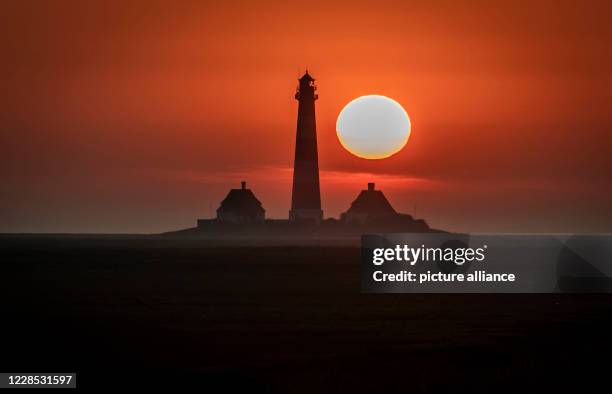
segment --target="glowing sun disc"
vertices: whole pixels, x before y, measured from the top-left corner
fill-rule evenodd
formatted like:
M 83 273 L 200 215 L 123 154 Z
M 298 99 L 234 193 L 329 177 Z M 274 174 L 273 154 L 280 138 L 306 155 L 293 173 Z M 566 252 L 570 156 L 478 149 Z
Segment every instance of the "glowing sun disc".
M 407 113 L 399 103 L 387 97 L 378 95 L 365 95 L 357 98 L 347 104 L 339 114 L 336 125 L 337 135 L 343 147 L 356 156 L 367 159 L 380 159 L 392 156 L 405 146 L 410 135 L 411 124 Z

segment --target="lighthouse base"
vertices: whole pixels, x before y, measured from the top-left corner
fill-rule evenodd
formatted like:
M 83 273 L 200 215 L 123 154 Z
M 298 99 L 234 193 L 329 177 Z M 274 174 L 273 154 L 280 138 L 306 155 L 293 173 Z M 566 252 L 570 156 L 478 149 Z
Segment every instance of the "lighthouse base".
M 323 211 L 320 209 L 293 209 L 289 211 L 289 220 L 296 222 L 311 222 L 320 223 L 323 219 Z

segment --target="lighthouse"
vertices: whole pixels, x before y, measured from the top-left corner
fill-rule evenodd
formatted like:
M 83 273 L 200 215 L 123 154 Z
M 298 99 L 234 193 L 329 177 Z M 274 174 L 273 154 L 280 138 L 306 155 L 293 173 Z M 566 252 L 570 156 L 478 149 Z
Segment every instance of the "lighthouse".
M 315 109 L 315 101 L 318 97 L 314 80 L 307 71 L 299 80 L 299 86 L 294 98 L 298 101 L 298 114 L 292 192 L 292 201 L 289 216 L 290 221 L 308 221 L 318 223 L 323 220 L 323 212 L 321 206 L 318 161 L 316 128 Z

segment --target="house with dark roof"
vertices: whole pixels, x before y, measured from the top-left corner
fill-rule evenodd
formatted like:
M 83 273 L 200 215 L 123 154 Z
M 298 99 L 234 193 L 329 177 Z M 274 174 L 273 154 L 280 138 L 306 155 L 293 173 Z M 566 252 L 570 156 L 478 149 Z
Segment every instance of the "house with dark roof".
M 260 201 L 255 196 L 251 190 L 246 188 L 246 182 L 242 181 L 240 189 L 231 189 L 217 210 L 217 214 L 216 221 L 227 223 L 263 223 L 265 219 L 265 211 Z
M 266 236 L 309 235 L 327 235 L 331 236 L 344 235 L 356 235 L 372 233 L 392 233 L 413 232 L 424 233 L 441 231 L 431 229 L 424 220 L 414 218 L 410 215 L 397 212 L 389 202 L 381 190 L 375 190 L 375 183 L 369 183 L 367 190 L 362 190 L 346 212 L 342 213 L 340 219 L 328 218 L 320 223 L 297 221 L 285 219 L 265 219 L 265 211 L 260 202 L 255 196 L 252 191 L 246 188 L 246 183 L 242 182 L 241 188 L 231 190 L 221 204 L 214 219 L 198 219 L 197 228 L 178 231 L 172 233 L 193 234 L 227 235 L 234 234 Z
M 396 217 L 398 214 L 386 198 L 381 190 L 375 190 L 375 183 L 368 183 L 368 190 L 362 190 L 356 199 L 352 203 L 349 209 L 345 212 L 341 214 L 341 220 L 345 222 L 353 222 L 364 223 L 372 220 L 373 219 L 377 220 Z

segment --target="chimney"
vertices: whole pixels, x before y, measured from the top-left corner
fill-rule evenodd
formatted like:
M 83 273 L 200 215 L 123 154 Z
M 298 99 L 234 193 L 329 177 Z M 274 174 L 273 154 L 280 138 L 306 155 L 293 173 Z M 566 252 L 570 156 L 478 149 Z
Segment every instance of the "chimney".
M 369 183 L 368 184 L 368 191 L 374 191 L 375 189 L 375 183 L 371 182 Z
M 242 181 L 241 184 L 241 189 L 244 190 L 246 189 L 246 181 Z

